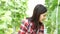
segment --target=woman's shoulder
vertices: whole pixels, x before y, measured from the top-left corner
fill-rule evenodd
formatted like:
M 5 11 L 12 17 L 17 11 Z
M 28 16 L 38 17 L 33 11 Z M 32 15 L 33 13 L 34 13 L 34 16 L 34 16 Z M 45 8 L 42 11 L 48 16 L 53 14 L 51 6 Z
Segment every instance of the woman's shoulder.
M 23 23 L 26 27 L 27 26 L 29 25 L 28 20 L 29 19 L 22 19 L 21 23 L 22 21 L 22 25 Z
M 34 22 L 33 22 L 28 19 L 23 19 L 22 22 L 25 26 L 32 26 L 33 29 L 34 26 Z

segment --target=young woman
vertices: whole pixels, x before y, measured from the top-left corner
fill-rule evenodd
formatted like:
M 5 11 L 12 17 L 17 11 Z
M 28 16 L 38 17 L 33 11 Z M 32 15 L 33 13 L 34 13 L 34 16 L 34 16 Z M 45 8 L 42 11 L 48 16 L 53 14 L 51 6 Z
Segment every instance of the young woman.
M 22 21 L 22 24 L 20 26 L 20 32 L 19 30 L 18 34 L 44 34 L 44 26 L 43 21 L 46 17 L 46 13 L 47 11 L 46 7 L 40 4 L 39 4 L 35 6 L 32 17 L 26 19 Z

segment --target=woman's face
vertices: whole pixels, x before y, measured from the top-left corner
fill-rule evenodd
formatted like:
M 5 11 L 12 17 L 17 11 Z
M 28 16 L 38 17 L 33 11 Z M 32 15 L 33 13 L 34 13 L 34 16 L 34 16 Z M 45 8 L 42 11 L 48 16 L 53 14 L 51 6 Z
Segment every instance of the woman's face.
M 46 13 L 44 13 L 40 15 L 39 21 L 42 22 L 43 22 L 43 21 L 46 17 Z

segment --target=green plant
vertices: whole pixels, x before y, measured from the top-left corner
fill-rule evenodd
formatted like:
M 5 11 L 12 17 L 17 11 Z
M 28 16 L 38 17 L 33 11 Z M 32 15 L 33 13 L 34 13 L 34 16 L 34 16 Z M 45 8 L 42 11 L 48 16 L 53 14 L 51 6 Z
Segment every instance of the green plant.
M 57 16 L 56 18 L 57 14 L 56 16 L 57 12 L 58 0 L 45 0 L 45 4 L 47 8 L 48 12 L 47 13 L 47 20 L 46 18 L 47 22 L 46 21 L 45 25 L 47 29 L 47 34 L 54 34 L 55 30 L 58 31 L 56 30 L 57 26 L 57 23 L 56 25 L 57 22 L 56 23 L 57 18 Z
M 58 11 L 58 34 L 60 34 L 60 2 L 59 0 Z
M 16 34 L 15 31 L 16 33 L 19 29 L 20 24 L 22 19 L 26 16 L 26 13 L 25 13 L 27 9 L 27 1 L 29 0 L 0 0 L 0 34 Z

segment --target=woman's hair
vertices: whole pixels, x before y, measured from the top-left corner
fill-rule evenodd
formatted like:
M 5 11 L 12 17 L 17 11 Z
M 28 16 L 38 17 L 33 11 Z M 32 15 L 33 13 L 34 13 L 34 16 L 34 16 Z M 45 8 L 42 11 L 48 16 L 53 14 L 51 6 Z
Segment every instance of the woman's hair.
M 36 27 L 39 27 L 37 26 L 42 25 L 41 21 L 39 24 L 39 21 L 40 15 L 46 12 L 47 12 L 47 11 L 46 7 L 40 4 L 39 4 L 37 5 L 36 5 L 33 11 L 33 14 L 31 18 L 30 17 L 31 21 L 33 21 Z
M 32 21 L 39 21 L 39 19 L 40 15 L 46 12 L 47 12 L 46 6 L 45 8 L 43 5 L 39 4 L 35 6 L 37 7 L 34 8 L 33 14 L 31 18 L 34 20 Z
M 47 11 L 46 7 L 40 4 L 36 5 L 33 11 L 33 14 L 31 18 L 33 22 L 34 20 L 34 22 L 36 26 L 40 23 L 36 23 L 39 22 L 40 15 L 46 12 L 47 12 Z

